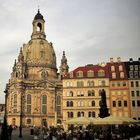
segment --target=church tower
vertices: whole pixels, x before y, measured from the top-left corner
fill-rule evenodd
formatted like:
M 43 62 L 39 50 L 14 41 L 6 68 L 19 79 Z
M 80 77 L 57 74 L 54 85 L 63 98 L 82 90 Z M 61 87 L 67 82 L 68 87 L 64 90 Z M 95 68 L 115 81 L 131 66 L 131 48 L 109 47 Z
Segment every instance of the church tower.
M 65 55 L 65 51 L 63 51 L 63 55 L 61 60 L 60 73 L 61 77 L 65 76 L 69 71 L 69 67 L 67 63 L 67 59 Z
M 14 64 L 9 82 L 6 87 L 6 103 L 7 108 L 6 113 L 8 124 L 20 126 L 21 125 L 28 126 L 37 125 L 35 126 L 50 125 L 48 126 L 55 125 L 59 121 L 60 124 L 62 117 L 62 107 L 61 109 L 62 101 L 62 81 L 58 79 L 58 76 L 56 64 L 56 57 L 54 49 L 52 43 L 46 40 L 45 29 L 45 21 L 39 10 L 38 11 L 33 20 L 33 31 L 31 36 L 31 40 L 27 43 L 22 45 L 24 46 L 21 48 L 17 61 L 16 59 Z

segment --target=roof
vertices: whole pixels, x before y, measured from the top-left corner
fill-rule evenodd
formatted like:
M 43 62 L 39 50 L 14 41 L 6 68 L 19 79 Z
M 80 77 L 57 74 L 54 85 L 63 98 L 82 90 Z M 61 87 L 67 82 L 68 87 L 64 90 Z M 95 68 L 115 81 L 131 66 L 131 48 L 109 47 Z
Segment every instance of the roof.
M 34 20 L 36 20 L 40 19 L 44 20 L 42 15 L 41 14 L 39 10 L 38 9 L 38 13 L 35 15 Z
M 77 68 L 72 71 L 73 75 L 72 79 L 73 78 L 77 78 L 76 74 L 78 73 L 76 72 L 82 71 L 83 73 L 83 77 L 82 78 L 88 77 L 87 74 L 87 72 L 91 70 L 92 71 L 94 71 L 94 76 L 95 78 L 100 76 L 98 76 L 98 71 L 103 70 L 105 72 L 105 76 L 103 76 L 101 77 L 108 78 L 109 76 L 108 70 L 107 66 L 93 65 L 89 66 L 89 65 L 86 66 L 82 66 Z M 65 75 L 64 78 L 70 78 L 70 73 L 72 72 L 68 73 L 68 75 Z

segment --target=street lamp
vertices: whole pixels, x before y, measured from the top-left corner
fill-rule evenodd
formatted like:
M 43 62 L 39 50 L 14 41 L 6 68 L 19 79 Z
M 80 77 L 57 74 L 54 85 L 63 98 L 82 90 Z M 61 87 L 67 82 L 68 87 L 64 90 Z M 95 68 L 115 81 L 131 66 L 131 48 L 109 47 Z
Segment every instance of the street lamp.
M 22 106 L 23 104 L 22 99 L 23 101 L 22 96 L 22 90 L 21 88 L 21 92 L 20 95 L 21 93 L 20 106 L 20 121 L 19 132 L 19 136 L 21 139 L 22 135 L 22 114 L 23 116 L 22 111 Z M 22 88 L 23 88 L 23 87 L 22 86 Z

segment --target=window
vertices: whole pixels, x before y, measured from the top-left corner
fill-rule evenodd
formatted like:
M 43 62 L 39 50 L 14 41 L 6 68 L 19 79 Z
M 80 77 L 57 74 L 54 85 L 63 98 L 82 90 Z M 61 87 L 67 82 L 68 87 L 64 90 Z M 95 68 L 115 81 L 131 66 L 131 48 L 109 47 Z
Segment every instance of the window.
M 93 108 L 95 105 L 95 101 L 92 101 L 91 104 Z
M 138 70 L 138 65 L 135 65 L 135 70 Z
M 115 71 L 115 66 L 111 66 L 111 70 L 112 72 Z
M 112 105 L 113 103 L 113 107 L 116 107 L 116 101 L 113 101 Z
M 94 77 L 94 71 L 90 70 L 87 72 L 87 76 L 90 77 Z
M 126 86 L 126 82 L 124 80 L 123 84 L 124 88 Z
M 135 82 L 131 81 L 131 87 L 134 87 L 134 83 Z
M 73 95 L 73 91 L 70 91 L 69 94 L 70 97 L 74 96 Z
M 78 71 L 76 74 L 77 77 L 83 77 L 83 72 L 82 71 Z
M 133 65 L 130 65 L 130 70 L 133 71 Z
M 57 96 L 57 105 L 61 105 L 61 96 Z M 45 103 L 46 105 L 46 102 Z
M 124 72 L 120 72 L 120 78 L 124 78 Z
M 140 100 L 137 100 L 137 106 L 140 107 Z
M 90 110 L 88 113 L 88 117 L 95 117 L 95 112 L 93 111 L 91 112 Z
M 43 78 L 47 78 L 48 74 L 48 72 L 46 71 L 42 71 L 41 76 Z
M 119 67 L 119 71 L 123 71 L 123 66 L 121 64 Z
M 45 52 L 46 51 L 42 50 L 40 52 L 40 57 L 43 58 L 45 57 Z
M 48 96 L 44 95 L 42 97 L 42 113 L 45 114 L 47 113 L 47 97 Z
M 93 87 L 94 85 L 94 81 L 88 81 L 87 84 L 88 87 Z
M 139 91 L 136 91 L 136 95 L 139 96 L 140 96 L 140 95 Z
M 122 105 L 121 101 L 119 99 L 118 103 L 118 107 L 121 107 Z
M 82 101 L 78 101 L 77 104 L 77 106 L 82 107 L 80 106 L 84 106 L 84 102 Z
M 73 112 L 67 112 L 68 116 L 68 118 L 73 118 Z
M 89 91 L 91 90 L 88 90 L 88 96 L 95 96 L 95 91 L 93 90 Z
M 135 102 L 136 101 L 132 100 L 132 107 L 135 107 Z
M 124 103 L 124 107 L 127 107 L 127 101 L 125 99 Z
M 138 78 L 138 71 L 134 71 L 134 77 L 137 78 Z
M 105 71 L 103 70 L 99 70 L 98 73 L 99 78 L 100 77 L 104 77 L 105 75 Z
M 77 112 L 77 117 L 84 117 L 84 112 Z
M 115 85 L 115 82 L 113 80 L 112 82 L 112 87 L 116 86 Z
M 31 124 L 31 119 L 27 119 L 27 124 Z
M 101 92 L 103 91 L 99 90 L 99 96 L 101 96 Z
M 27 114 L 31 114 L 31 95 L 29 93 L 27 96 Z
M 77 83 L 77 87 L 84 87 L 84 82 L 82 81 L 78 81 Z
M 102 80 L 101 83 L 102 86 L 105 86 L 105 80 Z
M 134 91 L 131 91 L 131 96 L 134 97 L 135 95 Z
M 121 82 L 117 81 L 117 86 L 120 87 L 120 83 Z
M 15 94 L 14 97 L 14 113 L 17 113 L 17 94 Z
M 112 74 L 112 79 L 115 79 L 116 77 L 116 73 L 114 71 Z
M 133 78 L 133 71 L 129 71 L 129 77 L 132 78 Z
M 73 101 L 67 101 L 67 107 L 73 107 Z
M 136 81 L 136 87 L 139 87 L 139 83 L 140 82 Z

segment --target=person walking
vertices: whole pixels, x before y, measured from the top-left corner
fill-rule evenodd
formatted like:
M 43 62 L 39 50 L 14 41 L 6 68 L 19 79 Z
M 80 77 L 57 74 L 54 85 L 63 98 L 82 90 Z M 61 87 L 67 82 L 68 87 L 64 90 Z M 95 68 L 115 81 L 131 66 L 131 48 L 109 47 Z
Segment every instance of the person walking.
M 8 128 L 8 130 L 9 140 L 11 140 L 12 133 L 13 129 L 11 124 Z

